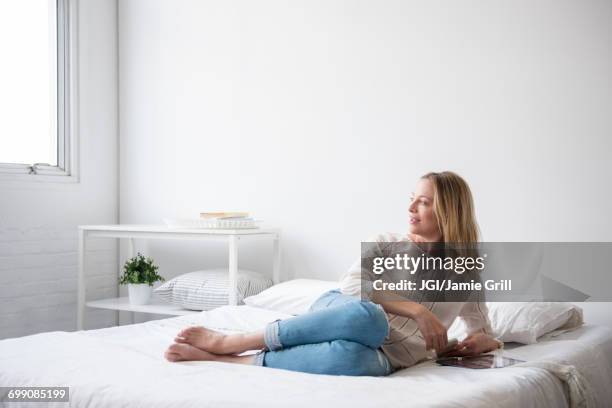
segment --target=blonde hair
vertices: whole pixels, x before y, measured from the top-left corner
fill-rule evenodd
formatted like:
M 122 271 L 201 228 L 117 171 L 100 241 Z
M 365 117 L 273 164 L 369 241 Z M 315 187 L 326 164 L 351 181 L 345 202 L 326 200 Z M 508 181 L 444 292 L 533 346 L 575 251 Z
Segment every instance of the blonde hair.
M 440 230 L 442 235 L 442 241 L 449 243 L 469 244 L 476 244 L 479 240 L 479 228 L 476 221 L 474 205 L 471 191 L 465 180 L 455 173 L 450 171 L 446 171 L 438 173 L 431 172 L 424 175 L 420 178 L 429 180 L 432 182 L 434 193 L 434 213 Z

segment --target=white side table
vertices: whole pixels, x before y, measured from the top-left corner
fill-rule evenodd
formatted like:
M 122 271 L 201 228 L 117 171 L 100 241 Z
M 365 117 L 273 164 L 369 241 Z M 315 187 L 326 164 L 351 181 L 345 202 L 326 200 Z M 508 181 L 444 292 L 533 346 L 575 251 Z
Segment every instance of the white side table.
M 86 307 L 149 313 L 173 315 L 180 315 L 192 313 L 192 311 L 182 309 L 174 305 L 157 302 L 147 305 L 130 305 L 126 298 L 115 298 L 98 300 L 86 302 L 86 276 L 85 272 L 87 243 L 88 237 L 124 238 L 128 240 L 128 257 L 134 257 L 134 239 L 179 239 L 202 240 L 219 239 L 227 241 L 229 249 L 229 263 L 228 267 L 229 279 L 229 305 L 237 305 L 238 240 L 249 238 L 266 238 L 272 240 L 273 248 L 273 282 L 278 284 L 280 276 L 280 262 L 279 231 L 275 229 L 237 229 L 233 230 L 211 229 L 194 229 L 170 228 L 163 225 L 85 225 L 79 226 L 78 245 L 78 289 L 77 312 L 77 330 L 83 330 L 84 312 Z

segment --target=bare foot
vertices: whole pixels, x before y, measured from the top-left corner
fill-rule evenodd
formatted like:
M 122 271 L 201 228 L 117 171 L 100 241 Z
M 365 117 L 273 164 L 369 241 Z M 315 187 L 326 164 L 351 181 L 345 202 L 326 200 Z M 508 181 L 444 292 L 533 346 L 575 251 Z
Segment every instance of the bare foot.
M 167 360 L 172 362 L 183 361 L 213 361 L 218 357 L 213 354 L 195 347 L 188 344 L 179 344 L 175 343 L 175 344 L 170 345 L 164 355 Z
M 229 337 L 220 332 L 202 327 L 193 326 L 180 331 L 174 340 L 179 343 L 189 344 L 202 350 L 217 354 L 229 354 L 236 351 L 230 349 L 227 338 Z
M 256 331 L 249 333 L 245 333 L 226 335 L 217 331 L 198 326 L 192 326 L 180 331 L 174 340 L 178 343 L 190 344 L 195 347 L 208 352 L 220 355 L 239 354 L 248 350 L 261 350 L 266 347 L 263 330 Z

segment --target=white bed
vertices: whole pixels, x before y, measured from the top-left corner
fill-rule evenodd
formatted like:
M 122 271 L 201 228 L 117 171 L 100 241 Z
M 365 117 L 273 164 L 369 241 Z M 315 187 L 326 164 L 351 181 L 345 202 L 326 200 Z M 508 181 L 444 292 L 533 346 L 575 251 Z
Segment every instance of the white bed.
M 51 332 L 0 341 L 0 386 L 70 386 L 70 407 L 267 407 L 275 406 L 308 407 L 381 407 L 561 407 L 569 406 L 563 383 L 547 370 L 533 367 L 513 367 L 489 370 L 474 370 L 438 366 L 432 362 L 426 362 L 384 378 L 315 375 L 276 369 L 211 362 L 192 362 L 172 363 L 165 361 L 162 355 L 180 328 L 191 325 L 204 325 L 228 332 L 257 329 L 278 318 L 289 318 L 290 315 L 247 306 L 226 306 L 209 312 L 125 326 L 78 332 Z M 604 327 L 587 325 L 549 340 L 526 346 L 511 347 L 505 352 L 509 356 L 525 360 L 558 360 L 573 365 L 587 379 L 599 407 L 612 403 L 612 331 Z M 57 407 L 68 405 L 57 402 Z

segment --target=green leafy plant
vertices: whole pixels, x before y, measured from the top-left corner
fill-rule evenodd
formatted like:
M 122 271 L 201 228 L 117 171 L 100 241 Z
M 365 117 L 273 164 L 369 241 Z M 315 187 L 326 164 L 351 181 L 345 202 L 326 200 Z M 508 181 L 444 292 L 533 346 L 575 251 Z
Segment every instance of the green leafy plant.
M 145 258 L 142 254 L 138 253 L 136 256 L 128 260 L 124 265 L 124 270 L 119 281 L 120 284 L 139 284 L 146 283 L 151 286 L 158 281 L 164 281 L 164 278 L 157 273 L 158 266 L 154 265 L 152 258 Z

